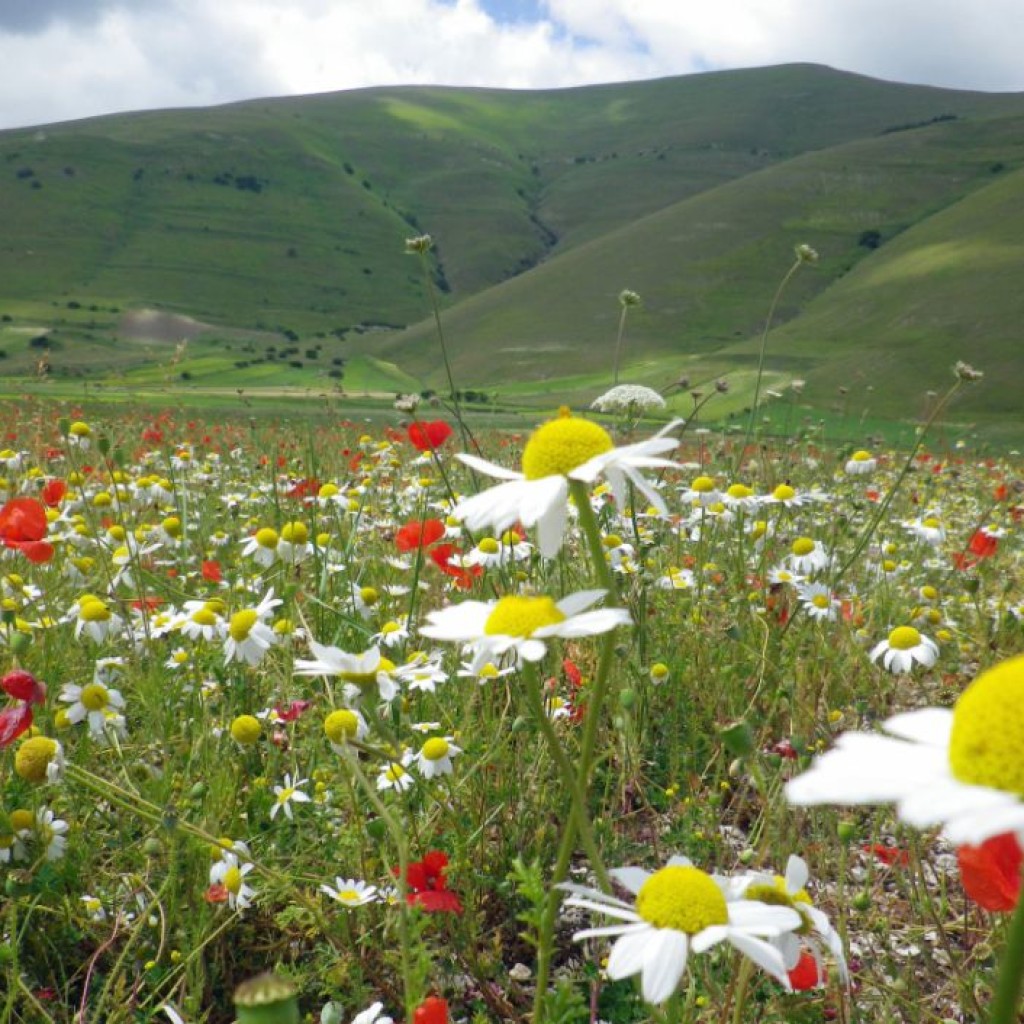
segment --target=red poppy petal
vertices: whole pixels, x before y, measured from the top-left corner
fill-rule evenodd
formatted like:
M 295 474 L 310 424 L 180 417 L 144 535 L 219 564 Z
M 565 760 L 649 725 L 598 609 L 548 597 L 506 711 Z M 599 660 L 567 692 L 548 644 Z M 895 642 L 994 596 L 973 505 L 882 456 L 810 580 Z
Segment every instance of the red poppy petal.
M 434 996 L 428 996 L 414 1012 L 413 1024 L 448 1024 L 448 1005 L 445 999 Z
M 10 696 L 16 699 L 36 704 L 41 704 L 45 701 L 46 691 L 46 686 L 27 671 L 17 669 L 6 673 L 0 680 L 0 687 Z
M 30 498 L 16 498 L 7 502 L 0 510 L 0 537 L 6 541 L 39 541 L 46 535 L 47 523 L 45 508 L 40 502 Z
M 1021 866 L 1024 856 L 1013 832 L 989 838 L 979 846 L 961 846 L 957 851 L 963 886 L 968 896 L 986 910 L 1000 912 L 1013 910 L 1020 896 L 1021 884 Z
M 28 702 L 6 708 L 0 712 L 0 749 L 9 746 L 16 738 L 27 730 L 32 724 L 33 718 L 32 707 Z

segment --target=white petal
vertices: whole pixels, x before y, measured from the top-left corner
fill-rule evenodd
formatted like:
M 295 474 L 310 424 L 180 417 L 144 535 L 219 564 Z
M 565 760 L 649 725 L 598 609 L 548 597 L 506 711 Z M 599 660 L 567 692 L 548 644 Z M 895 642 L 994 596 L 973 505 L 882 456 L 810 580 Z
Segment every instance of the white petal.
M 590 928 L 574 933 L 573 940 L 580 941 L 591 938 L 627 935 L 636 932 L 646 930 L 650 927 L 647 922 L 642 921 L 634 923 L 619 924 Z
M 751 900 L 738 900 L 727 904 L 730 926 L 752 934 L 767 935 L 776 935 L 782 932 L 796 930 L 802 923 L 802 919 L 797 911 L 787 907 L 774 906 Z
M 517 652 L 522 659 L 529 662 L 536 662 L 541 660 L 546 653 L 546 646 L 541 639 L 528 639 L 521 641 L 517 641 L 515 645 Z
M 606 595 L 607 591 L 603 589 L 591 589 L 571 594 L 557 602 L 556 606 L 567 618 L 571 617 L 588 608 L 600 600 Z
M 613 879 L 632 893 L 636 894 L 647 880 L 651 877 L 651 873 L 641 868 L 632 866 L 619 867 L 608 872 Z
M 575 616 L 559 623 L 537 629 L 533 635 L 540 637 L 554 636 L 564 638 L 574 638 L 592 636 L 608 632 L 620 626 L 632 624 L 629 614 L 625 609 L 598 609 Z
M 419 631 L 421 635 L 440 640 L 457 641 L 469 641 L 482 637 L 488 619 L 494 607 L 486 602 L 464 601 L 427 614 L 427 625 L 420 627 Z
M 520 480 L 524 478 L 522 473 L 498 465 L 473 455 L 458 452 L 455 457 L 472 469 L 494 478 L 509 480 Z
M 694 953 L 703 953 L 725 939 L 730 935 L 730 927 L 726 925 L 715 925 L 707 927 L 692 937 L 691 943 Z
M 786 891 L 791 894 L 796 893 L 805 888 L 809 878 L 809 872 L 806 862 L 800 857 L 796 855 L 790 855 L 786 865 L 785 882 Z
M 689 938 L 685 933 L 667 928 L 655 930 L 649 941 L 642 977 L 642 994 L 646 1001 L 655 1004 L 660 1004 L 669 998 L 675 991 L 686 968 L 689 948 Z
M 946 822 L 943 833 L 951 842 L 957 845 L 966 844 L 977 845 L 994 836 L 1007 832 L 1024 833 L 1024 804 L 1014 798 L 1012 794 L 1003 794 L 1006 799 L 1004 804 L 998 807 L 985 807 Z
M 606 971 L 610 979 L 617 980 L 632 976 L 644 968 L 649 940 L 655 931 L 648 925 L 645 929 L 632 931 L 618 939 L 610 951 Z
M 566 529 L 568 514 L 566 485 L 564 478 L 553 478 L 562 488 L 540 514 L 529 518 L 521 516 L 523 523 L 528 526 L 536 523 L 538 534 L 538 549 L 544 558 L 554 558 L 560 550 Z
M 729 940 L 735 947 L 783 984 L 787 991 L 791 988 L 782 953 L 772 945 L 762 940 L 740 932 L 734 932 L 729 935 Z
M 917 743 L 940 747 L 944 750 L 948 750 L 953 721 L 953 712 L 949 709 L 929 707 L 896 715 L 886 720 L 883 724 L 885 731 L 897 737 Z

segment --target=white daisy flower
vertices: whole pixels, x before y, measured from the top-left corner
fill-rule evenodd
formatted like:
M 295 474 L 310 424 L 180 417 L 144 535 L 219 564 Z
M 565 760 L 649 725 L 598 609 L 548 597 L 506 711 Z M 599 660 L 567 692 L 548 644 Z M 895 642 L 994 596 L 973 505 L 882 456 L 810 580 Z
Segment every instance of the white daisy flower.
M 944 540 L 946 535 L 945 529 L 940 520 L 934 513 L 930 513 L 923 517 L 904 523 L 904 527 L 912 534 L 931 546 L 936 547 L 940 546 Z
M 118 633 L 124 624 L 122 618 L 112 611 L 106 602 L 94 595 L 88 594 L 81 596 L 70 611 L 76 622 L 74 634 L 77 640 L 83 633 L 97 643 L 102 643 L 109 637 Z
M 573 935 L 574 941 L 597 937 L 617 937 L 607 961 L 607 976 L 614 981 L 640 973 L 643 998 L 654 1005 L 665 1002 L 675 991 L 685 971 L 690 953 L 702 953 L 725 940 L 772 975 L 788 990 L 790 986 L 782 952 L 765 939 L 776 940 L 785 933 L 797 930 L 803 922 L 797 910 L 744 899 L 731 899 L 723 885 L 684 858 L 673 857 L 667 866 L 652 874 L 640 868 L 628 867 L 610 871 L 612 878 L 637 896 L 632 904 L 596 890 L 570 884 L 561 886 L 573 893 L 565 905 L 584 908 L 619 919 L 622 923 L 585 929 Z
M 339 876 L 335 878 L 335 889 L 325 884 L 320 886 L 320 890 L 337 902 L 348 908 L 358 907 L 379 900 L 378 888 L 361 880 L 351 879 L 344 879 Z
M 65 854 L 67 840 L 66 835 L 69 827 L 66 821 L 56 818 L 52 810 L 42 807 L 37 810 L 36 817 L 36 831 L 45 849 L 45 856 L 48 861 L 55 861 L 61 859 Z
M 572 638 L 597 635 L 631 623 L 628 611 L 618 608 L 587 609 L 605 595 L 605 590 L 588 590 L 570 595 L 557 602 L 549 596 L 506 596 L 495 602 L 464 601 L 430 613 L 420 634 L 437 640 L 461 642 L 473 651 L 472 670 L 476 671 L 488 662 L 499 662 L 504 654 L 512 652 L 517 660 L 538 662 L 546 652 L 546 640 L 553 637 Z
M 453 773 L 452 758 L 462 752 L 462 748 L 458 747 L 450 737 L 430 737 L 423 745 L 413 758 L 420 774 L 425 778 L 431 778 Z
M 751 872 L 731 878 L 715 879 L 724 885 L 731 899 L 740 898 L 789 907 L 797 911 L 803 920 L 800 928 L 793 932 L 785 932 L 772 942 L 782 952 L 787 972 L 796 967 L 805 944 L 809 947 L 819 967 L 818 975 L 822 976 L 822 947 L 826 948 L 835 958 L 843 984 L 848 984 L 849 977 L 841 939 L 823 912 L 814 907 L 806 890 L 809 879 L 809 872 L 805 860 L 792 854 L 787 861 L 785 877 L 761 872 Z
M 705 475 L 701 475 L 693 479 L 689 487 L 681 490 L 680 499 L 683 504 L 698 506 L 703 509 L 716 504 L 722 500 L 722 495 L 713 478 Z
M 822 544 L 808 537 L 799 537 L 792 544 L 790 553 L 786 560 L 790 568 L 796 573 L 803 575 L 812 574 L 825 568 L 829 562 L 829 554 Z
M 849 475 L 868 475 L 874 472 L 877 466 L 877 461 L 867 450 L 859 450 L 854 452 L 845 465 L 845 472 Z
M 780 483 L 770 495 L 761 496 L 759 500 L 765 504 L 779 504 L 787 508 L 796 508 L 804 504 L 809 500 L 815 500 L 806 495 L 800 495 L 789 483 Z
M 802 584 L 798 588 L 798 595 L 805 612 L 810 618 L 820 620 L 833 620 L 837 618 L 840 603 L 832 593 L 829 587 L 818 583 Z
M 870 660 L 875 661 L 881 658 L 885 669 L 895 674 L 911 672 L 916 663 L 928 668 L 935 664 L 939 656 L 939 650 L 934 641 L 923 635 L 914 626 L 899 626 L 892 630 L 887 638 L 874 646 L 870 653 Z
M 75 725 L 87 719 L 90 732 L 94 737 L 102 737 L 108 724 L 108 714 L 117 712 L 125 706 L 124 698 L 118 690 L 110 688 L 99 682 L 93 682 L 83 686 L 69 683 L 64 685 L 59 696 L 60 700 L 70 705 L 66 712 L 68 722 Z
M 227 637 L 225 641 L 225 665 L 234 660 L 242 661 L 251 666 L 258 665 L 268 649 L 278 641 L 279 637 L 266 621 L 273 609 L 282 604 L 282 600 L 273 597 L 274 592 L 272 587 L 256 607 L 244 609 L 233 614 L 228 623 Z
M 210 885 L 218 884 L 223 886 L 227 893 L 228 907 L 242 911 L 249 906 L 256 894 L 255 890 L 245 882 L 246 876 L 255 868 L 251 862 L 242 863 L 235 852 L 224 852 L 219 860 L 210 867 Z
M 371 636 L 371 641 L 388 647 L 397 646 L 407 640 L 411 634 L 407 617 L 403 616 L 397 619 L 391 620 L 384 623 L 379 631 Z
M 466 678 L 475 679 L 480 685 L 484 685 L 496 679 L 512 674 L 516 671 L 514 666 L 508 666 L 501 668 L 489 661 L 475 668 L 473 662 L 468 661 L 460 663 L 460 668 L 456 674 L 458 678 Z
M 390 702 L 398 694 L 399 688 L 392 675 L 396 668 L 393 662 L 383 657 L 378 647 L 373 647 L 359 655 L 348 654 L 337 647 L 322 645 L 311 639 L 308 643 L 315 659 L 295 659 L 293 674 L 307 676 L 336 676 L 353 685 L 363 692 L 373 685 L 377 684 L 382 701 Z
M 840 735 L 835 747 L 818 758 L 810 770 L 787 784 L 786 795 L 793 804 L 873 804 L 896 801 L 899 819 L 921 829 L 941 824 L 945 837 L 955 845 L 979 845 L 995 835 L 1013 831 L 1024 841 L 1024 759 L 1020 756 L 1024 729 L 1024 655 L 995 665 L 971 683 L 952 709 L 925 708 L 896 715 L 882 724 L 889 736 L 856 732 Z
M 263 527 L 244 540 L 241 557 L 251 557 L 256 564 L 264 568 L 271 566 L 277 558 L 277 550 L 280 540 L 277 531 L 270 527 Z
M 674 421 L 650 439 L 616 449 L 609 434 L 599 424 L 566 414 L 541 426 L 532 434 L 523 451 L 521 472 L 509 470 L 472 455 L 462 454 L 456 456 L 475 471 L 507 481 L 458 503 L 452 513 L 474 530 L 489 526 L 500 532 L 520 522 L 525 526 L 538 526 L 538 547 L 543 556 L 553 558 L 560 549 L 567 523 L 569 479 L 591 484 L 602 476 L 609 482 L 620 508 L 625 507 L 629 482 L 662 513 L 667 509 L 661 496 L 639 471 L 643 469 L 674 467 L 674 463 L 659 456 L 677 447 L 679 441 L 666 435 L 682 422 Z
M 368 726 L 363 716 L 358 710 L 350 708 L 341 708 L 333 711 L 325 718 L 323 728 L 333 751 L 338 754 L 346 753 L 345 746 L 350 740 L 362 741 L 368 733 Z
M 272 820 L 279 811 L 283 810 L 286 817 L 290 820 L 294 820 L 292 808 L 292 803 L 303 803 L 310 802 L 311 798 L 300 787 L 307 783 L 308 779 L 293 780 L 291 773 L 286 773 L 282 785 L 272 787 L 276 799 L 269 814 Z
M 405 750 L 399 760 L 394 760 L 381 766 L 376 782 L 376 786 L 379 791 L 393 789 L 401 792 L 411 788 L 415 783 L 415 779 L 407 770 L 413 758 L 411 751 Z

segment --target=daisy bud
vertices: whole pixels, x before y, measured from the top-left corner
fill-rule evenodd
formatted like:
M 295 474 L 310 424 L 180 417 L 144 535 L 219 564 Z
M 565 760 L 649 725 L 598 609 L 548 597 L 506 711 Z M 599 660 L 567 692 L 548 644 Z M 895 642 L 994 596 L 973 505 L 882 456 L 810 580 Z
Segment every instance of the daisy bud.
M 753 736 L 749 726 L 744 720 L 739 720 L 723 728 L 720 732 L 720 737 L 727 750 L 736 757 L 744 757 L 753 752 L 755 745 Z

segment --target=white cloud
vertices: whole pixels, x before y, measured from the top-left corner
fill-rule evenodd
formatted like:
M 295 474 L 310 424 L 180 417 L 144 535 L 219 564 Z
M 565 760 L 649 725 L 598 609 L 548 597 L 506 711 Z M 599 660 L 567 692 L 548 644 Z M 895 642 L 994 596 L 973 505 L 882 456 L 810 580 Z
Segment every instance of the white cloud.
M 193 0 L 79 0 L 48 0 L 49 22 L 34 32 L 9 32 L 0 18 L 0 47 L 4 54 L 4 87 L 0 94 L 0 126 L 36 124 L 117 110 L 216 103 L 246 98 L 390 84 L 457 84 L 514 88 L 552 87 L 796 61 L 813 61 L 884 78 L 970 88 L 1024 89 L 1024 0 L 673 0 L 542 0 L 543 19 L 503 23 L 485 12 L 481 0 Z

